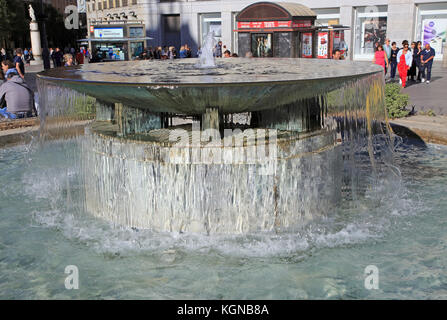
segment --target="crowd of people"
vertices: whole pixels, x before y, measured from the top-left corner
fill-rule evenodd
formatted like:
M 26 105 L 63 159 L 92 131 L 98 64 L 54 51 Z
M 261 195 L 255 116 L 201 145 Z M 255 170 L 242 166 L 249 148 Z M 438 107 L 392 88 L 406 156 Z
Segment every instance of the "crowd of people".
M 139 60 L 149 60 L 156 59 L 160 60 L 177 59 L 192 58 L 193 56 L 192 50 L 188 44 L 181 45 L 179 51 L 173 46 L 163 46 L 144 48 L 137 58 Z M 239 57 L 236 53 L 231 53 L 221 41 L 219 41 L 214 48 L 213 53 L 214 57 L 218 58 Z M 197 51 L 195 56 L 201 56 L 201 48 L 199 47 Z
M 12 53 L 4 48 L 0 48 L 0 120 L 5 119 L 13 119 L 37 116 L 37 111 L 33 91 L 26 82 L 25 77 L 25 71 L 26 67 L 34 58 L 31 49 L 24 49 L 18 48 Z M 53 67 L 67 66 L 71 66 L 75 64 L 83 64 L 85 58 L 90 56 L 88 50 L 81 48 L 77 50 L 65 48 L 63 52 L 60 48 L 50 49 L 50 56 L 53 63 Z
M 386 38 L 384 46 L 377 42 L 373 62 L 383 67 L 385 75 L 386 76 L 388 70 L 390 70 L 390 81 L 394 81 L 396 76 L 396 70 L 399 75 L 399 82 L 405 89 L 408 81 L 415 82 L 425 83 L 429 84 L 431 80 L 431 74 L 433 62 L 436 53 L 428 42 L 423 48 L 422 41 L 412 42 L 411 46 L 407 40 L 402 41 L 402 47 L 398 48 L 395 41 L 390 44 L 390 40 Z

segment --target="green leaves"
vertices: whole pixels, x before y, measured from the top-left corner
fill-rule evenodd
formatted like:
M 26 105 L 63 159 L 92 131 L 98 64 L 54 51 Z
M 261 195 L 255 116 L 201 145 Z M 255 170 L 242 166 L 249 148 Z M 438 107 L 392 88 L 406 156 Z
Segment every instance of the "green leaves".
M 393 83 L 388 83 L 390 84 L 386 84 L 385 91 L 385 100 L 389 118 L 399 118 L 404 117 L 408 115 L 410 111 L 405 109 L 408 104 L 409 100 L 408 94 L 401 94 L 401 85 Z

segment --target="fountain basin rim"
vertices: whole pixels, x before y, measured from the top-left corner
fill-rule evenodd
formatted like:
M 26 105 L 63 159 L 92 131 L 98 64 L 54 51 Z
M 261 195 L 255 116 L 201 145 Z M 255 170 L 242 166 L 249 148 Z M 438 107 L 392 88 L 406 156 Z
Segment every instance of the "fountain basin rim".
M 59 82 L 77 84 L 90 84 L 108 86 L 113 86 L 144 87 L 151 87 L 155 89 L 161 88 L 186 87 L 207 87 L 238 86 L 247 86 L 260 85 L 264 86 L 295 84 L 301 82 L 311 82 L 329 80 L 353 80 L 376 74 L 384 70 L 379 71 L 374 71 L 362 74 L 358 74 L 346 76 L 341 76 L 322 78 L 287 80 L 275 80 L 267 81 L 267 80 L 252 82 L 254 81 L 240 82 L 208 83 L 197 82 L 191 83 L 169 82 L 146 83 L 132 82 L 122 82 L 102 81 L 62 78 L 51 77 L 39 74 L 36 75 L 40 79 L 51 82 Z
M 199 86 L 206 87 L 245 85 L 276 85 L 291 84 L 300 82 L 356 79 L 383 72 L 383 67 L 371 63 L 348 61 L 339 61 L 323 59 L 313 59 L 279 58 L 243 60 L 243 58 L 233 58 L 221 62 L 211 73 L 207 72 L 214 69 L 203 69 L 195 68 L 194 59 L 182 59 L 178 61 L 158 63 L 145 61 L 131 62 L 127 61 L 110 64 L 105 63 L 82 65 L 70 67 L 63 67 L 46 70 L 37 74 L 38 78 L 47 81 L 69 83 L 77 85 L 80 83 L 98 85 L 139 86 L 148 88 L 189 87 L 195 87 Z M 165 78 L 160 81 L 160 77 Z

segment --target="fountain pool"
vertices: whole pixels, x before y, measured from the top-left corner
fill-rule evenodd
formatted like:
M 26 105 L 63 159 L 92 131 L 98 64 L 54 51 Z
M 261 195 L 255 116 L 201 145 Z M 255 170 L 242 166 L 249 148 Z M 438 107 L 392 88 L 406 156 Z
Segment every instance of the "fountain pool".
M 402 173 L 402 180 L 395 183 L 393 191 L 371 190 L 360 200 L 344 199 L 338 208 L 333 208 L 327 218 L 316 220 L 295 233 L 284 234 L 260 233 L 241 235 L 204 236 L 199 234 L 161 233 L 115 226 L 86 212 L 78 202 L 82 194 L 76 158 L 66 156 L 78 154 L 78 141 L 53 141 L 42 148 L 34 144 L 1 149 L 0 192 L 0 299 L 144 299 L 413 299 L 447 299 L 447 234 L 447 197 L 445 191 L 447 180 L 447 148 L 430 144 L 426 150 L 401 144 L 396 147 L 395 160 Z M 380 272 L 380 290 L 367 290 L 364 286 L 364 268 L 369 265 L 376 265 Z M 79 269 L 79 290 L 66 290 L 64 286 L 65 275 L 64 270 L 67 265 L 76 265 Z
M 367 64 L 329 61 L 277 60 L 252 61 L 238 59 L 218 64 L 218 68 L 197 70 L 192 67 L 197 61 L 181 62 L 93 65 L 80 68 L 52 70 L 40 75 L 41 137 L 26 145 L 0 149 L 1 176 L 0 203 L 0 299 L 32 298 L 55 299 L 62 298 L 230 299 L 403 298 L 447 298 L 445 269 L 447 265 L 446 213 L 447 149 L 436 145 L 418 146 L 407 144 L 390 133 L 384 107 L 382 70 Z M 369 290 L 364 287 L 365 267 L 375 265 L 381 274 L 379 290 Z M 78 290 L 65 290 L 65 268 L 69 265 L 78 266 L 80 281 Z M 67 135 L 67 128 L 79 119 L 88 120 L 84 136 Z M 182 146 L 169 139 L 174 132 L 188 141 Z M 195 132 L 209 132 L 205 140 L 194 138 Z M 227 144 L 225 130 L 230 130 L 231 142 Z M 258 149 L 266 151 L 258 162 Z M 244 132 L 242 145 L 235 143 Z

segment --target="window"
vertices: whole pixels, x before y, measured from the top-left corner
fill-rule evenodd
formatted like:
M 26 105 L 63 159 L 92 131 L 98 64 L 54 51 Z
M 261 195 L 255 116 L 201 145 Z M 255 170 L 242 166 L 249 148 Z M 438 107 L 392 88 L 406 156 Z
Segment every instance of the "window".
M 144 37 L 143 27 L 130 27 L 129 30 L 129 37 L 132 38 Z
M 137 4 L 137 0 L 132 0 L 132 5 L 136 5 Z
M 109 7 L 109 8 L 113 8 L 114 7 L 113 0 L 109 0 L 109 5 L 108 3 Z
M 122 0 L 122 5 L 123 7 L 128 6 L 128 0 Z
M 204 14 L 200 14 L 200 43 L 202 44 L 209 32 L 214 32 L 214 34 L 216 41 L 220 41 L 222 36 L 221 19 L 221 13 L 208 13 Z
M 98 2 L 98 10 L 102 10 L 102 2 Z
M 103 3 L 103 9 L 107 9 L 107 0 L 104 0 Z
M 317 18 L 315 22 L 315 25 L 320 26 L 326 26 L 339 24 L 340 18 L 340 9 L 338 8 L 326 8 L 322 9 L 311 9 L 317 14 Z
M 368 60 L 373 58 L 376 44 L 379 43 L 383 44 L 385 42 L 387 30 L 387 6 L 372 6 L 368 7 L 358 7 L 355 11 L 355 25 L 354 34 L 355 38 L 354 47 L 354 59 Z

